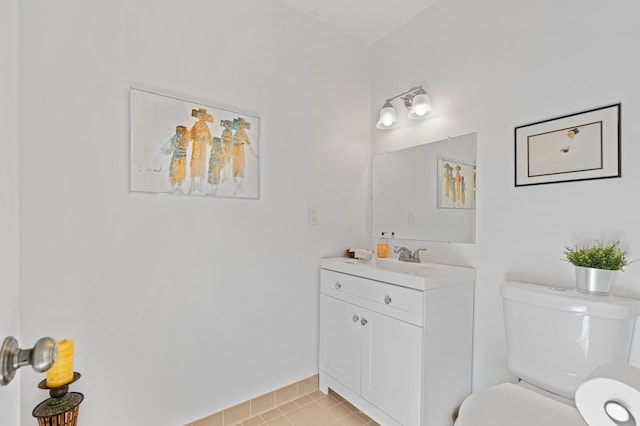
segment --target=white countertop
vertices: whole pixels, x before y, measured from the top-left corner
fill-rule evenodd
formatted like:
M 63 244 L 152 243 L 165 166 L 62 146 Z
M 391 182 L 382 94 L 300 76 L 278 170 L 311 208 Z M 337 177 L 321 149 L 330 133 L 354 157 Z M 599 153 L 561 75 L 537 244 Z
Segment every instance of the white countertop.
M 435 288 L 464 281 L 475 280 L 476 272 L 474 268 L 426 262 L 417 263 L 405 262 L 394 259 L 383 259 L 375 258 L 369 261 L 365 261 L 343 257 L 321 259 L 321 268 L 352 275 L 424 291 Z

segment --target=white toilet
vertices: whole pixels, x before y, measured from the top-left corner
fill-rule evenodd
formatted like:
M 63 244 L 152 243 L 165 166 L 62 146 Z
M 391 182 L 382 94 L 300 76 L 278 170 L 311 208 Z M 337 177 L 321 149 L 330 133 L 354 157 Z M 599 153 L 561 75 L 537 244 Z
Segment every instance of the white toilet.
M 574 396 L 576 389 L 596 367 L 613 362 L 627 362 L 636 318 L 640 315 L 640 300 L 614 296 L 594 296 L 567 289 L 515 282 L 508 282 L 501 286 L 506 334 L 508 369 L 520 379 L 519 384 L 503 383 L 472 394 L 462 404 L 454 426 L 585 426 L 586 424 L 575 407 Z

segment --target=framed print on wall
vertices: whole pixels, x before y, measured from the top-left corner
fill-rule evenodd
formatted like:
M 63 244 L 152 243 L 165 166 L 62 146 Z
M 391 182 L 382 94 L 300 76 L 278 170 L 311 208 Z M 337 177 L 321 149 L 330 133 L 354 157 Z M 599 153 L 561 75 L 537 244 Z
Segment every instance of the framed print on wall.
M 620 115 L 621 103 L 520 126 L 515 128 L 515 187 L 520 186 L 621 177 L 621 130 Z
M 130 93 L 130 191 L 135 192 L 160 193 L 187 196 L 203 196 L 227 198 L 259 199 L 259 188 L 260 118 L 256 115 L 239 112 L 207 102 L 188 100 L 184 97 L 167 95 L 131 86 Z

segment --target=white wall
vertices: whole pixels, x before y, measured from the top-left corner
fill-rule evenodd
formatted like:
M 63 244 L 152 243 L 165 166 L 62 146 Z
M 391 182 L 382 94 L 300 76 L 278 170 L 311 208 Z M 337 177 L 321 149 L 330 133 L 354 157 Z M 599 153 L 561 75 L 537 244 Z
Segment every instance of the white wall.
M 19 234 L 18 143 L 18 48 L 18 0 L 7 0 L 0 2 L 0 72 L 0 128 L 3 134 L 0 138 L 0 147 L 4 160 L 0 172 L 0 246 L 0 301 L 3 305 L 0 309 L 0 346 L 7 336 L 15 336 L 22 345 L 18 331 L 19 307 Z M 19 424 L 20 373 L 8 386 L 0 387 L 0 423 L 10 425 Z
M 640 152 L 640 129 L 637 125 L 640 108 L 639 90 L 640 60 L 635 53 L 640 32 L 636 17 L 640 12 L 640 4 L 634 0 L 610 2 L 567 0 L 543 0 L 535 2 L 449 0 L 439 2 L 425 13 L 375 46 L 372 52 L 372 120 L 385 99 L 423 80 L 438 116 L 424 122 L 413 122 L 391 131 L 374 130 L 372 134 L 372 153 L 418 144 L 474 131 L 478 133 L 478 157 L 477 245 L 430 243 L 426 258 L 431 260 L 474 265 L 477 269 L 475 333 L 474 388 L 478 389 L 511 377 L 505 369 L 505 353 L 499 285 L 507 279 L 565 286 L 573 286 L 573 268 L 562 260 L 564 246 L 618 238 L 635 259 L 640 257 L 640 224 L 638 220 L 640 169 L 636 165 Z M 515 188 L 513 127 L 618 102 L 622 102 L 622 178 Z M 640 296 L 640 264 L 633 264 L 620 276 L 615 288 L 619 293 Z M 635 349 L 631 360 L 640 366 L 640 350 Z
M 41 335 L 76 339 L 76 370 L 84 375 L 71 389 L 85 393 L 79 422 L 95 426 L 112 425 L 123 419 L 130 425 L 180 425 L 317 373 L 318 265 L 322 256 L 337 255 L 353 244 L 368 240 L 365 224 L 369 170 L 369 51 L 365 46 L 332 31 L 274 0 L 188 1 L 119 0 L 104 2 L 34 0 L 20 4 L 21 56 L 21 153 L 22 333 L 30 341 Z M 261 113 L 261 197 L 259 201 L 212 199 L 145 195 L 128 193 L 128 86 L 133 81 Z M 47 393 L 35 388 L 39 376 L 23 381 L 22 425 L 31 425 L 30 411 Z M 320 207 L 320 226 L 307 226 L 307 205 Z
M 29 344 L 44 335 L 77 339 L 76 367 L 84 377 L 71 388 L 87 395 L 80 412 L 83 423 L 108 426 L 124 414 L 130 424 L 178 425 L 316 373 L 318 260 L 366 239 L 370 154 L 475 131 L 478 135 L 478 172 L 477 245 L 405 242 L 430 246 L 426 259 L 477 266 L 474 388 L 480 388 L 511 377 L 505 369 L 499 284 L 507 278 L 572 286 L 572 267 L 561 261 L 563 246 L 595 239 L 618 239 L 640 258 L 637 183 L 640 172 L 634 165 L 640 151 L 635 120 L 639 113 L 637 77 L 640 63 L 634 53 L 640 30 L 633 22 L 640 8 L 634 0 L 604 3 L 588 0 L 524 2 L 444 0 L 370 50 L 273 1 L 181 2 L 143 0 L 102 2 L 32 0 L 20 3 L 20 121 L 17 129 L 17 67 L 10 61 L 2 62 L 0 84 L 11 94 L 0 101 L 5 157 L 16 158 L 20 131 L 20 192 L 17 165 L 8 161 L 2 168 L 2 290 L 15 302 L 21 277 L 21 343 Z M 128 87 L 132 80 L 261 113 L 261 200 L 251 201 L 146 196 L 128 193 Z M 513 188 L 513 127 L 614 102 L 622 102 L 622 179 Z M 438 116 L 387 132 L 374 130 L 369 148 L 369 125 L 385 98 L 424 80 Z M 2 3 L 0 49 L 15 59 L 16 0 Z M 32 424 L 31 409 L 47 395 L 34 387 L 42 376 L 22 373 L 22 425 Z M 620 277 L 615 290 L 639 296 L 640 269 L 636 263 Z M 16 311 L 2 310 L 0 333 L 16 333 Z M 306 225 L 307 205 L 320 205 L 321 226 Z M 0 405 L 15 397 L 16 383 L 1 389 Z M 640 365 L 640 350 L 635 350 L 631 360 Z

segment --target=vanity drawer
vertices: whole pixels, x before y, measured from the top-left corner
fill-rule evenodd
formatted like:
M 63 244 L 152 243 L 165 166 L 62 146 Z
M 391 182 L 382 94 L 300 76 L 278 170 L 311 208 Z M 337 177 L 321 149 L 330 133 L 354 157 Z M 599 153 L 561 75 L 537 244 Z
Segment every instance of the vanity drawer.
M 367 309 L 420 326 L 423 326 L 423 292 L 421 291 L 373 280 L 323 269 L 321 273 L 321 293 L 330 296 L 355 304 Z

